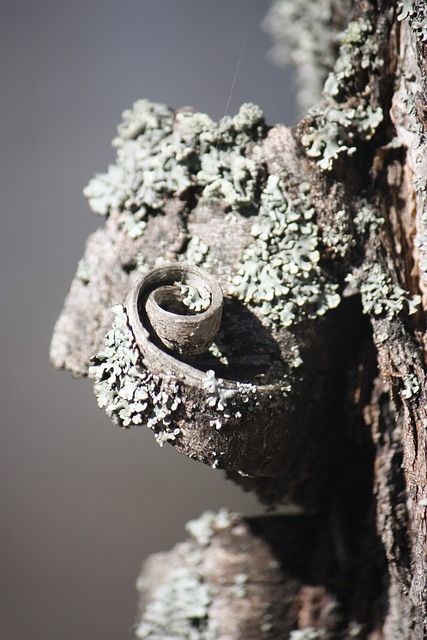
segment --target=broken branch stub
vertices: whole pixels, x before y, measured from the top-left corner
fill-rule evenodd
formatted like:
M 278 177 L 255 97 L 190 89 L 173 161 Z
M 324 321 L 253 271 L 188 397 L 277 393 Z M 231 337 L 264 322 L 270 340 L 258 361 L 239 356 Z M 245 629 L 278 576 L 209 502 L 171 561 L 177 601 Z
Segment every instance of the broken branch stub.
M 308 161 L 299 155 L 292 133 L 283 127 L 267 130 L 259 108 L 245 104 L 234 118 L 224 118 L 218 125 L 202 114 L 184 111 L 174 114 L 162 106 L 139 101 L 119 129 L 118 164 L 105 175 L 96 177 L 85 191 L 94 210 L 107 215 L 106 227 L 89 241 L 53 336 L 51 356 L 54 364 L 93 378 L 98 402 L 119 426 L 148 425 L 161 445 L 169 441 L 178 451 L 212 466 L 280 485 L 279 494 L 304 502 L 318 502 L 332 449 L 323 445 L 334 440 L 330 418 L 342 361 L 329 347 L 335 341 L 340 315 L 325 317 L 326 312 L 340 303 L 339 286 L 331 274 L 316 218 L 312 190 L 306 178 L 311 174 Z M 222 321 L 211 345 L 189 349 L 149 331 L 150 322 L 135 302 L 140 281 L 170 270 L 171 262 L 194 265 L 180 271 L 188 275 L 202 266 L 212 280 L 207 288 L 211 306 L 216 306 L 215 287 L 221 287 L 224 294 Z M 173 322 L 196 323 L 210 310 L 192 315 L 174 314 L 160 306 L 173 294 L 168 289 L 146 300 L 158 323 L 160 314 Z M 318 479 L 314 485 L 305 482 L 314 468 Z M 175 287 L 176 278 L 162 284 Z

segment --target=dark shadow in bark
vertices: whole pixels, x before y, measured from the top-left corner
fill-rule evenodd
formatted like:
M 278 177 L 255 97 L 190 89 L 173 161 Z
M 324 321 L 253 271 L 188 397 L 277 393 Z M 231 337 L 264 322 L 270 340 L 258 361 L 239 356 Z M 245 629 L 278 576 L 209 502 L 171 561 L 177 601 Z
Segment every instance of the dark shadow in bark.
M 364 631 L 381 628 L 384 619 L 387 588 L 383 578 L 387 574 L 385 552 L 376 528 L 376 503 L 374 493 L 374 468 L 376 453 L 370 430 L 363 417 L 363 408 L 370 403 L 373 380 L 377 374 L 376 361 L 370 325 L 361 312 L 360 300 L 356 297 L 345 302 L 345 322 L 341 325 L 352 339 L 347 340 L 347 350 L 336 355 L 343 362 L 331 379 L 335 392 L 334 413 L 330 416 L 334 437 L 324 444 L 333 447 L 332 456 L 319 451 L 319 455 L 330 461 L 324 499 L 316 513 L 299 516 L 273 516 L 249 520 L 252 530 L 269 544 L 285 572 L 305 585 L 321 587 L 337 601 L 337 610 L 334 619 L 336 637 L 340 639 L 343 628 L 351 619 L 363 625 Z M 313 608 L 307 619 L 315 620 L 316 602 L 303 600 L 299 606 Z M 316 479 L 312 474 L 307 482 L 316 483 Z
M 223 317 L 219 334 L 215 341 L 219 352 L 223 353 L 223 357 L 216 356 L 211 353 L 206 353 L 192 359 L 191 364 L 201 370 L 213 369 L 217 375 L 223 378 L 243 382 L 256 382 L 260 384 L 267 384 L 275 381 L 286 374 L 286 367 L 281 357 L 279 346 L 273 336 L 270 330 L 263 326 L 259 319 L 243 303 L 236 299 L 226 297 L 224 301 Z

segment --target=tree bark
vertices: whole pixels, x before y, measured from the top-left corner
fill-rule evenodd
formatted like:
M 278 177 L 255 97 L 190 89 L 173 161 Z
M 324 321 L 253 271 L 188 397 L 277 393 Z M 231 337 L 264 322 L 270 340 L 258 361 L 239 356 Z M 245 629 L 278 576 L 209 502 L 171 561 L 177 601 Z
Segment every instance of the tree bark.
M 208 515 L 190 527 L 191 539 L 168 553 L 150 558 L 141 578 L 142 604 L 137 633 L 140 638 L 363 638 L 393 640 L 427 638 L 426 510 L 427 506 L 425 344 L 424 336 L 427 253 L 426 54 L 427 14 L 422 3 L 357 0 L 350 9 L 348 2 L 331 3 L 346 28 L 320 103 L 292 131 L 282 126 L 267 128 L 255 107 L 246 105 L 235 117 L 218 124 L 188 110 L 174 111 L 144 102 L 136 104 L 119 129 L 117 166 L 90 183 L 87 192 L 93 210 L 107 215 L 106 227 L 91 236 L 54 332 L 51 353 L 52 364 L 80 376 L 91 373 L 99 403 L 120 426 L 147 423 L 160 443 L 170 442 L 178 451 L 226 472 L 269 504 L 296 502 L 305 509 L 305 515 L 246 520 L 234 515 Z M 136 292 L 136 315 L 130 312 L 129 291 L 138 291 L 140 276 L 159 264 L 159 260 L 198 263 L 212 274 L 224 289 L 224 309 L 218 341 L 209 353 L 186 357 L 167 350 L 157 341 Z

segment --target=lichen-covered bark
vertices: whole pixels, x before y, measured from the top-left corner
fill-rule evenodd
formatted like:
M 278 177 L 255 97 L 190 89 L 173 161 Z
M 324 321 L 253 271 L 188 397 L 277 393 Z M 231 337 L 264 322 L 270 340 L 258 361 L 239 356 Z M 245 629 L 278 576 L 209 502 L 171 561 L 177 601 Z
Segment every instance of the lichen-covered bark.
M 140 101 L 125 114 L 116 141 L 117 163 L 91 181 L 85 191 L 94 212 L 107 216 L 106 226 L 90 238 L 54 333 L 51 354 L 53 365 L 92 377 L 98 402 L 120 427 L 149 426 L 160 444 L 170 442 L 178 451 L 225 471 L 270 504 L 293 501 L 306 508 L 306 516 L 253 522 L 211 517 L 207 541 L 194 538 L 167 555 L 150 560 L 141 585 L 144 596 L 138 638 L 359 638 L 402 640 L 427 638 L 426 512 L 427 508 L 425 302 L 427 263 L 426 44 L 426 21 L 424 3 L 358 0 L 350 7 L 347 1 L 323 4 L 322 28 L 330 27 L 323 75 L 329 69 L 320 104 L 310 110 L 295 130 L 266 126 L 259 108 L 245 104 L 237 115 L 215 124 L 205 115 Z M 131 286 L 152 267 L 174 260 L 203 266 L 219 281 L 225 294 L 224 314 L 219 335 L 208 353 L 187 358 L 163 350 L 146 327 L 150 349 L 140 350 L 125 301 Z M 312 3 L 292 9 L 306 32 Z M 346 28 L 337 42 L 337 25 Z
M 343 637 L 363 637 L 364 630 L 358 619 L 358 609 L 348 612 L 349 598 L 346 592 L 347 573 L 353 573 L 349 567 L 344 568 L 333 552 L 334 540 L 329 537 L 328 528 L 319 516 L 271 517 L 244 519 L 236 514 L 222 512 L 215 514 L 207 512 L 199 520 L 188 523 L 190 538 L 169 552 L 151 556 L 144 566 L 137 585 L 141 595 L 141 617 L 136 632 L 138 638 L 156 639 L 165 638 L 243 638 L 253 640 L 312 639 Z M 378 568 L 373 563 L 358 586 L 371 600 L 368 608 L 363 612 L 365 621 L 374 626 L 381 617 L 382 605 L 378 598 Z M 319 544 L 324 551 L 318 555 Z M 367 554 L 362 560 L 371 560 Z

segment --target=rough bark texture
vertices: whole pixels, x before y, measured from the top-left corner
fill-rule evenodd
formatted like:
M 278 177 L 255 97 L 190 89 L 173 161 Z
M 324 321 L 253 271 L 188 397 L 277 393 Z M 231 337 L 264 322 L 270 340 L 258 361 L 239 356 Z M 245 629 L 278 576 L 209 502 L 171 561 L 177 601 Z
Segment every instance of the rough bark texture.
M 319 107 L 310 111 L 293 132 L 281 126 L 268 129 L 252 106 L 218 126 L 188 111 L 174 112 L 139 102 L 119 130 L 117 168 L 87 188 L 92 208 L 107 215 L 106 228 L 95 233 L 89 240 L 53 337 L 51 356 L 54 366 L 94 378 L 98 401 L 121 427 L 147 423 L 161 444 L 168 440 L 179 452 L 223 470 L 271 504 L 294 501 L 306 508 L 306 516 L 243 520 L 235 516 L 207 516 L 189 529 L 193 539 L 149 560 L 140 583 L 143 599 L 138 628 L 140 638 L 260 638 L 421 640 L 427 636 L 427 577 L 426 554 L 427 473 L 424 308 L 427 243 L 426 58 L 427 17 L 422 3 L 357 0 L 350 9 L 348 2 L 331 4 L 348 25 Z M 160 260 L 201 263 L 217 279 L 226 294 L 220 337 L 214 350 L 188 359 L 163 350 L 147 327 L 141 310 L 141 326 L 150 348 L 140 350 L 124 303 L 130 287 Z M 114 322 L 110 307 L 119 304 Z M 184 603 L 166 605 L 180 596 Z

